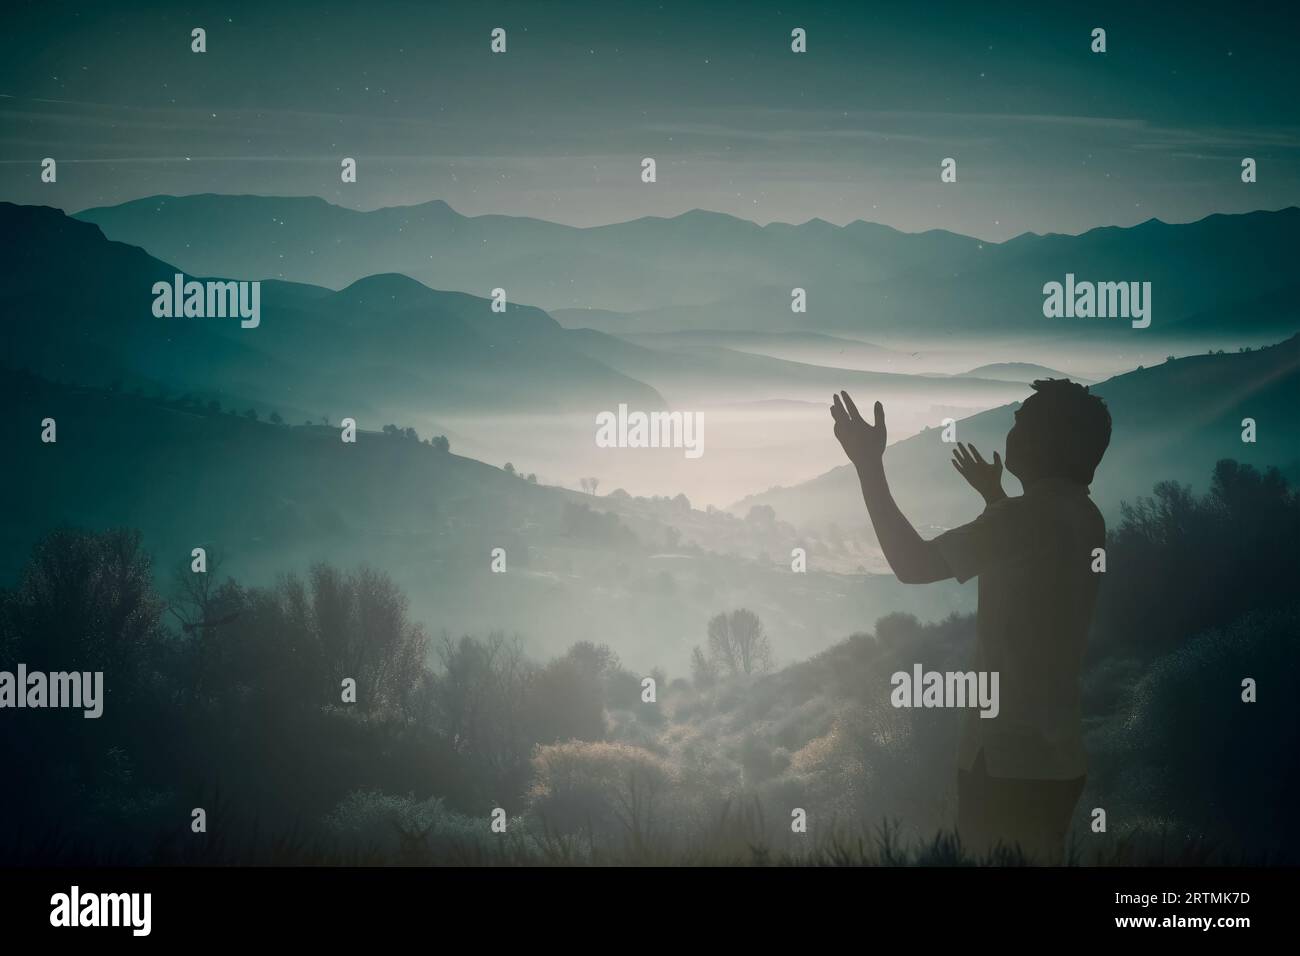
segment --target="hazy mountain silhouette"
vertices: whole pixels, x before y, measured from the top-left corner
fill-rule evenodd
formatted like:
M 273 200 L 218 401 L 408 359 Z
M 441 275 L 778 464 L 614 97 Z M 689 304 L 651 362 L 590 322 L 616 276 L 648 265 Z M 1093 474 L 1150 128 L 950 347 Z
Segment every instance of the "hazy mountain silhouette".
M 964 377 L 970 377 L 1024 383 L 1029 383 L 1037 379 L 1062 378 L 1069 378 L 1081 384 L 1090 384 L 1090 380 L 1072 375 L 1050 368 L 1032 363 L 1014 362 L 1004 362 L 984 365 L 963 373 Z
M 907 372 L 909 365 L 915 364 L 906 353 L 874 344 L 810 331 L 771 332 L 702 330 L 691 330 L 637 334 L 611 329 L 614 334 L 633 342 L 657 349 L 695 349 L 701 347 L 716 347 L 799 362 L 837 367 L 864 368 L 882 371 Z M 554 317 L 563 324 L 581 324 L 567 320 L 580 318 L 583 313 L 575 310 Z
M 770 398 L 775 390 L 784 398 L 829 395 L 837 386 L 870 389 L 902 399 L 940 403 L 949 402 L 986 407 L 1024 394 L 1026 390 L 1020 383 L 994 378 L 932 377 L 898 372 L 851 370 L 788 360 L 712 345 L 679 344 L 676 348 L 656 349 L 587 329 L 568 330 L 576 348 L 594 359 L 629 376 L 649 383 L 675 403 L 687 401 L 753 401 Z
M 563 329 L 541 310 L 511 302 L 504 313 L 491 312 L 489 300 L 461 293 L 434 291 L 405 275 L 369 275 L 340 291 L 270 280 L 261 287 L 261 325 L 245 330 L 235 318 L 156 318 L 152 313 L 154 281 L 170 282 L 179 269 L 132 246 L 105 239 L 98 227 L 49 208 L 20 206 L 0 203 L 0 229 L 16 240 L 0 268 L 0 298 L 10 316 L 2 330 L 5 362 L 67 382 L 156 386 L 231 399 L 281 411 L 285 417 L 377 413 L 414 404 L 434 410 L 513 408 L 587 410 L 621 400 L 659 408 L 663 400 L 649 387 L 603 365 L 573 347 Z M 258 279 L 257 271 L 232 278 Z
M 1106 400 L 1114 422 L 1112 440 L 1092 487 L 1092 496 L 1105 513 L 1113 514 L 1121 500 L 1149 494 L 1156 481 L 1175 479 L 1201 491 L 1217 460 L 1230 457 L 1257 467 L 1274 465 L 1286 471 L 1300 458 L 1300 422 L 1294 412 L 1300 405 L 1300 335 L 1279 344 L 1250 352 L 1189 356 L 1111 378 L 1091 388 Z M 952 527 L 977 515 L 981 505 L 950 465 L 952 445 L 941 441 L 942 429 L 933 428 L 889 446 L 884 457 L 900 507 L 919 526 Z M 798 525 L 855 527 L 864 524 L 857 475 L 847 464 L 804 483 L 745 498 L 731 508 L 742 515 L 755 505 L 771 505 L 779 518 Z M 956 439 L 975 444 L 987 458 L 1003 448 L 1016 406 L 1006 405 L 957 421 Z M 1243 418 L 1256 420 L 1257 442 L 1241 441 Z M 1009 475 L 1003 479 L 1009 495 L 1020 491 Z M 875 398 L 863 392 L 859 403 Z
M 1095 342 L 1100 338 L 1121 339 L 1139 332 L 1145 336 L 1238 336 L 1288 334 L 1300 327 L 1300 301 L 1285 291 L 1295 287 L 1290 252 L 1300 240 L 1300 208 L 1290 207 L 1279 211 L 1210 216 L 1188 224 L 1169 224 L 1153 219 L 1129 228 L 1102 227 L 1077 236 L 1026 234 L 998 245 L 985 245 L 987 256 L 955 262 L 951 269 L 929 269 L 893 277 L 874 285 L 872 323 L 887 327 L 906 322 L 917 332 L 960 332 L 970 335 L 1002 333 L 1055 335 Z M 1148 281 L 1152 283 L 1153 321 L 1148 329 L 1135 330 L 1123 319 L 1046 319 L 1042 312 L 1044 282 L 1063 282 L 1069 272 L 1079 281 Z
M 287 279 L 338 288 L 374 272 L 399 271 L 432 285 L 486 295 L 491 288 L 506 287 L 512 298 L 548 308 L 594 310 L 582 324 L 638 332 L 689 329 L 838 329 L 866 333 L 906 329 L 918 336 L 1024 334 L 1058 337 L 1133 335 L 1125 320 L 1044 319 L 1042 285 L 1073 272 L 1080 281 L 1151 281 L 1154 314 L 1146 336 L 1263 335 L 1293 332 L 1299 324 L 1290 252 L 1300 238 L 1300 209 L 1212 216 L 1184 225 L 1153 220 L 1128 228 L 1104 227 L 1077 236 L 1025 234 L 999 244 L 939 231 L 911 234 L 859 220 L 840 228 L 821 220 L 763 226 L 727 215 L 697 210 L 669 219 L 651 217 L 599 227 L 577 228 L 527 218 L 461 215 L 441 201 L 358 213 L 316 199 L 209 195 L 159 196 L 81 212 L 78 217 L 101 225 L 106 233 L 198 273 Z M 791 313 L 791 288 L 808 290 L 808 313 Z
M 111 238 L 139 245 L 157 256 L 197 272 L 288 279 L 339 288 L 366 274 L 398 270 L 432 285 L 485 295 L 494 287 L 507 287 L 513 300 L 532 302 L 546 308 L 600 308 L 623 312 L 663 306 L 704 305 L 753 284 L 756 277 L 780 291 L 787 316 L 792 286 L 834 287 L 838 278 L 867 283 L 936 260 L 951 262 L 975 251 L 978 241 L 938 230 L 914 235 L 862 221 L 841 228 L 816 218 L 799 226 L 779 223 L 763 226 L 731 216 L 697 210 L 669 219 L 654 217 L 583 229 L 515 216 L 462 216 L 441 201 L 361 212 L 333 206 L 318 198 L 203 195 L 180 197 L 156 196 L 78 213 L 78 218 L 99 224 Z

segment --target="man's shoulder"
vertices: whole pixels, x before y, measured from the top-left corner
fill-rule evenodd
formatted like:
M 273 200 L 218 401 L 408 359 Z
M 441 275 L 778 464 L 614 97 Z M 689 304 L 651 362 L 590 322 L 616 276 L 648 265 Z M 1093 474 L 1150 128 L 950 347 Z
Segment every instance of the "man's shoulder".
M 1099 544 L 1105 538 L 1106 528 L 1103 514 L 1086 490 L 1081 493 L 1059 498 L 1051 512 L 1066 526 L 1073 529 L 1075 534 Z
M 1102 513 L 1085 488 L 1077 487 L 1049 489 L 1047 493 L 1037 493 L 1007 500 L 1009 507 L 1008 514 L 1015 514 L 1033 522 L 1078 527 L 1087 527 L 1090 532 L 1105 534 L 1105 522 Z
M 1081 497 L 1080 508 L 1093 520 L 1104 529 L 1104 517 L 1100 509 L 1089 493 L 1086 491 Z

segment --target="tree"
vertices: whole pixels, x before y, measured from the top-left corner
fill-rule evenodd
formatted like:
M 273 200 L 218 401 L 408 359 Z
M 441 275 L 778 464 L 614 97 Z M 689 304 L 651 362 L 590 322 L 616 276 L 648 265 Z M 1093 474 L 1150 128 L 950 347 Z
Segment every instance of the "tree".
M 15 590 L 5 593 L 0 619 L 0 652 L 35 669 L 101 671 L 112 676 L 114 691 L 127 699 L 166 635 L 160 619 L 164 605 L 154 589 L 150 560 L 138 531 L 118 529 L 97 533 L 75 530 L 57 530 L 44 537 L 36 546 Z
M 704 652 L 700 647 L 696 646 L 693 650 L 691 656 L 691 665 L 692 681 L 697 688 L 707 688 L 716 684 L 719 675 L 717 666 Z
M 11 672 L 20 661 L 33 672 L 102 673 L 95 700 L 77 695 L 71 701 L 84 711 L 59 715 L 43 710 L 4 711 L 0 719 L 0 766 L 10 768 L 0 795 L 0 845 L 15 848 L 21 861 L 27 836 L 38 847 L 46 838 L 38 831 L 69 833 L 75 828 L 102 835 L 123 820 L 127 803 L 147 806 L 160 796 L 148 769 L 174 747 L 164 736 L 172 725 L 166 674 L 175 653 L 160 619 L 163 603 L 154 590 L 149 559 L 138 531 L 112 530 L 100 533 L 58 529 L 37 543 L 14 588 L 0 590 L 0 667 Z M 164 786 L 178 786 L 180 773 L 170 773 Z M 17 694 L 28 694 L 29 686 L 18 686 Z M 50 673 L 51 692 L 57 679 Z
M 466 635 L 455 641 L 444 635 L 436 650 L 442 668 L 429 680 L 434 724 L 456 752 L 491 770 L 497 780 L 510 780 L 526 772 L 529 753 L 536 740 L 525 712 L 533 668 L 526 662 L 519 639 L 509 640 L 497 632 L 482 640 Z
M 443 435 L 438 435 L 431 438 L 431 443 L 434 450 L 443 453 L 449 453 L 450 448 L 448 438 Z
M 529 740 L 543 744 L 569 740 L 599 741 L 606 736 L 604 679 L 597 661 L 568 655 L 556 659 L 530 675 L 525 700 Z
M 355 677 L 359 687 L 367 687 L 366 700 L 357 700 L 363 712 L 383 706 L 404 710 L 422 673 L 427 641 L 422 626 L 408 620 L 408 599 L 387 574 L 363 567 L 348 575 L 327 565 L 317 564 L 311 570 L 312 618 L 328 672 L 335 688 L 344 677 Z
M 214 678 L 206 682 L 209 696 L 237 701 L 243 693 L 252 692 L 281 716 L 340 701 L 339 690 L 344 677 L 357 681 L 356 709 L 362 713 L 398 717 L 409 715 L 424 673 L 427 639 L 422 626 L 409 620 L 407 598 L 387 575 L 363 567 L 348 574 L 324 563 L 312 566 L 307 580 L 288 574 L 272 587 L 220 592 L 219 623 L 234 614 L 217 635 L 222 653 Z
M 189 653 L 188 684 L 191 698 L 197 700 L 203 697 L 213 676 L 222 665 L 222 650 L 227 628 L 238 620 L 246 595 L 230 578 L 223 585 L 219 579 L 222 557 L 216 552 L 208 556 L 205 573 L 195 573 L 188 557 L 179 562 L 174 574 L 173 585 L 177 598 L 167 604 L 167 609 L 181 628 Z
M 643 748 L 624 743 L 571 741 L 538 748 L 533 758 L 534 780 L 528 794 L 529 806 L 554 831 L 562 833 L 585 832 L 588 837 L 604 841 L 616 841 L 642 852 L 659 838 L 678 778 L 674 768 L 663 758 Z
M 564 502 L 561 518 L 561 525 L 564 534 L 577 538 L 607 546 L 622 548 L 634 547 L 637 543 L 637 536 L 619 521 L 618 516 L 611 512 L 596 511 L 584 503 Z
M 621 662 L 617 654 L 606 644 L 596 644 L 590 641 L 579 641 L 570 647 L 564 657 L 574 662 L 595 676 L 602 677 L 621 668 Z
M 284 419 L 276 411 L 272 411 L 269 417 L 270 422 L 277 425 L 280 425 L 284 423 Z
M 772 662 L 770 643 L 760 620 L 751 610 L 740 608 L 728 614 L 720 613 L 708 622 L 708 638 L 709 658 L 721 671 L 730 675 L 763 673 L 770 669 Z
M 516 470 L 512 463 L 506 462 L 503 468 L 506 474 L 512 476 L 516 476 Z

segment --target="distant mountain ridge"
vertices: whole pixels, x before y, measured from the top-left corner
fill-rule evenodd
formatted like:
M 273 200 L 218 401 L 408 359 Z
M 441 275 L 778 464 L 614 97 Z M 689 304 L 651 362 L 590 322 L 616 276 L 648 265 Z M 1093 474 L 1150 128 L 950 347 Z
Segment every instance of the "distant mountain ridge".
M 1004 362 L 984 365 L 970 370 L 964 374 L 970 377 L 1027 383 L 1040 379 L 1054 379 L 1069 378 L 1082 384 L 1092 384 L 1089 380 L 1076 375 L 1072 376 L 1060 371 L 1032 363 L 1014 362 Z
M 651 217 L 585 229 L 508 215 L 463 216 L 441 201 L 361 212 L 332 205 L 316 197 L 288 198 L 203 194 L 183 197 L 157 196 L 79 212 L 77 218 L 100 225 L 108 236 L 137 245 L 188 269 L 252 277 L 281 278 L 339 289 L 362 276 L 380 271 L 401 271 L 434 286 L 486 294 L 494 287 L 507 287 L 512 300 L 534 302 L 547 309 L 591 307 L 625 311 L 657 305 L 704 305 L 759 270 L 772 281 L 805 278 L 813 286 L 839 271 L 850 270 L 856 282 L 879 279 L 938 256 L 947 259 L 969 254 L 978 241 L 942 231 L 912 234 L 861 221 L 840 227 L 816 219 L 798 226 L 778 222 L 763 226 L 727 215 L 696 210 L 670 219 Z
M 248 330 L 230 318 L 159 318 L 152 313 L 152 286 L 181 272 L 188 278 L 210 277 L 165 263 L 132 246 L 106 239 L 99 228 L 50 208 L 0 203 L 0 230 L 15 241 L 0 265 L 0 301 L 9 316 L 0 331 L 6 362 L 67 382 L 96 385 L 157 386 L 243 402 L 292 414 L 345 416 L 413 405 L 432 410 L 481 409 L 586 410 L 620 400 L 661 408 L 664 400 L 655 391 L 572 348 L 563 328 L 541 310 L 509 301 L 504 312 L 493 312 L 487 299 L 430 289 L 408 276 L 390 273 L 363 277 L 340 291 L 281 281 L 264 281 L 261 288 L 261 324 Z
M 1135 334 L 1124 321 L 1044 319 L 1041 287 L 1070 273 L 1089 281 L 1151 281 L 1155 312 L 1148 337 L 1288 333 L 1300 326 L 1290 254 L 1300 240 L 1300 208 L 1212 216 L 1184 225 L 1151 220 L 1132 227 L 1102 227 L 1077 236 L 1025 234 L 999 244 L 941 231 L 912 234 L 860 220 L 841 227 L 819 220 L 764 225 L 699 209 L 671 218 L 650 217 L 588 229 L 501 215 L 465 217 L 441 201 L 358 212 L 318 199 L 204 194 L 184 197 L 156 196 L 79 212 L 76 217 L 100 225 L 107 234 L 195 272 L 293 280 L 337 289 L 373 272 L 401 271 L 429 285 L 482 295 L 503 287 L 512 298 L 553 310 L 589 310 L 592 325 L 605 331 L 652 332 L 691 329 L 767 330 L 816 329 L 875 333 L 908 329 L 918 335 L 1008 335 L 1118 337 Z M 798 287 L 807 293 L 807 313 L 791 313 L 791 294 Z

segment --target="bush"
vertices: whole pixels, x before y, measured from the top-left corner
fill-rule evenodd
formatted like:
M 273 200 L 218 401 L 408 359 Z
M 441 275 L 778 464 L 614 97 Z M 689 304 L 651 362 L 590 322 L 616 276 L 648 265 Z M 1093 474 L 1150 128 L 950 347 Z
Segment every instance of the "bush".
M 1294 812 L 1294 797 L 1300 784 L 1300 680 L 1300 606 L 1281 611 L 1253 612 L 1226 628 L 1209 631 L 1155 662 L 1135 687 L 1128 712 L 1109 726 L 1101 762 L 1112 790 L 1123 792 L 1129 818 L 1156 817 L 1172 820 L 1185 832 L 1204 835 L 1245 849 L 1272 850 L 1294 863 L 1300 858 L 1300 825 Z M 1242 679 L 1250 677 L 1258 683 L 1258 702 L 1243 703 Z M 1131 775 L 1132 768 L 1144 768 L 1144 775 Z
M 530 808 L 552 830 L 559 833 L 584 833 L 594 842 L 625 841 L 638 848 L 661 836 L 671 825 L 670 811 L 677 774 L 665 760 L 642 748 L 620 743 L 573 741 L 539 747 L 532 761 L 535 777 L 528 794 Z
M 450 811 L 438 797 L 420 801 L 411 796 L 398 796 L 371 790 L 349 792 L 324 819 L 325 831 L 338 841 L 339 850 L 347 854 L 358 854 L 396 864 L 463 863 L 490 859 L 501 851 L 504 842 L 513 853 L 540 860 L 541 850 L 521 823 L 507 820 L 507 839 L 491 830 L 491 815 L 471 816 Z
M 1230 624 L 1248 611 L 1277 607 L 1289 600 L 1295 580 L 1300 579 L 1300 500 L 1277 469 L 1259 470 L 1224 459 L 1216 465 L 1208 493 L 1198 498 L 1188 488 L 1169 481 L 1158 484 L 1153 497 L 1122 505 L 1122 521 L 1107 537 L 1108 572 L 1100 592 L 1090 649 L 1093 659 L 1120 650 L 1146 658 L 1166 653 L 1198 631 Z

